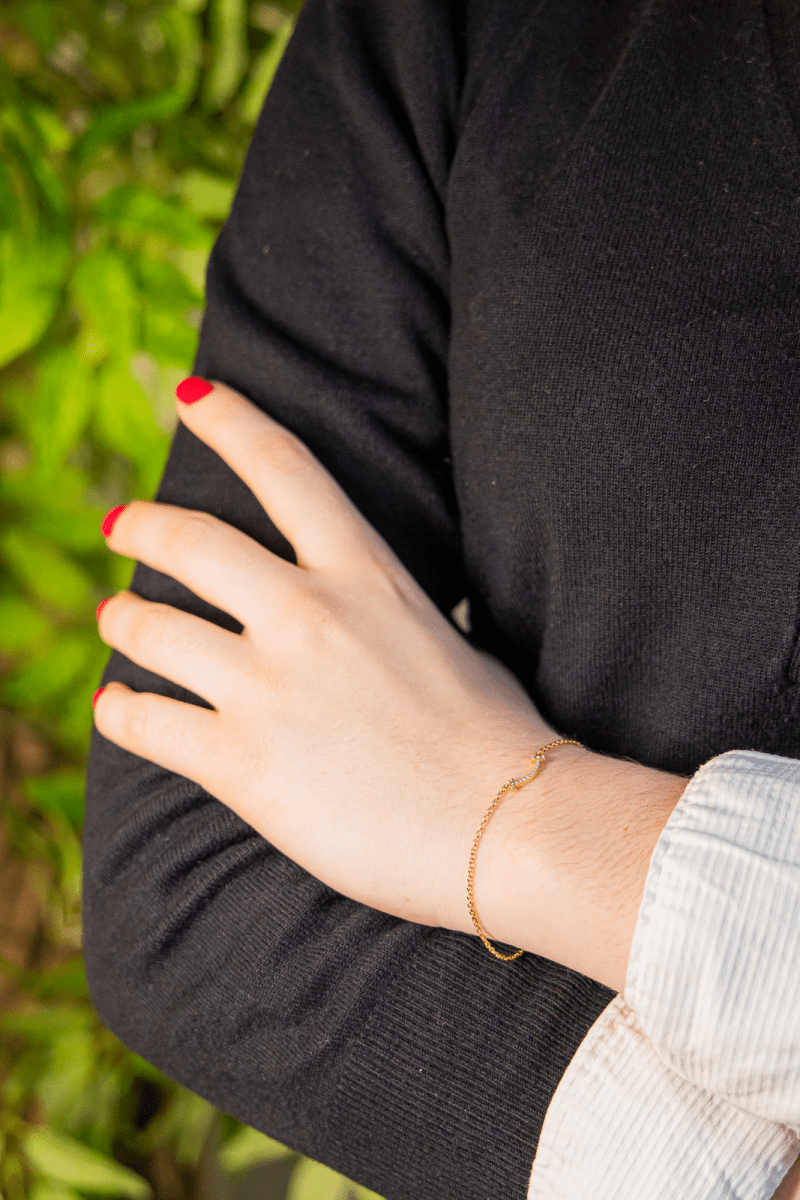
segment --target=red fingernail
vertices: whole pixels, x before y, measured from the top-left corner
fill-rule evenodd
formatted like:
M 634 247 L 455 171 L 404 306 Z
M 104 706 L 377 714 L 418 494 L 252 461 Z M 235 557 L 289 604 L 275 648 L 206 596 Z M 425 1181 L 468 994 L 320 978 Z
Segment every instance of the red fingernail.
M 96 609 L 96 619 L 99 620 L 100 615 L 103 609 L 110 599 L 110 597 L 102 600 L 98 605 Z
M 176 387 L 176 395 L 177 399 L 186 404 L 192 404 L 198 401 L 214 390 L 213 385 L 203 378 L 191 376 L 185 379 Z
M 121 514 L 127 506 L 125 505 L 119 505 L 108 512 L 104 518 L 101 526 L 101 530 L 104 537 L 108 538 L 110 535 L 116 522 Z
M 92 704 L 93 709 L 94 709 L 100 696 L 104 691 L 106 687 L 102 687 L 98 688 L 93 697 Z

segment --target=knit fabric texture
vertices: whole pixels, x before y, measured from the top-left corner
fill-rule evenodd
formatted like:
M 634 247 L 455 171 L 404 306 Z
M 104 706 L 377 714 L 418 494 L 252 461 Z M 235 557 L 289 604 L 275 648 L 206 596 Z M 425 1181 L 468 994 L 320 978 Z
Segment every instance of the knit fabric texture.
M 254 136 L 232 212 L 212 255 L 196 373 L 229 382 L 305 441 L 445 613 L 468 596 L 475 643 L 504 660 L 560 735 L 665 770 L 691 775 L 708 758 L 737 747 L 796 757 L 800 751 L 798 339 L 800 335 L 800 25 L 787 0 L 327 0 L 307 0 Z M 286 859 L 202 789 L 94 736 L 85 828 L 85 956 L 92 997 L 104 1021 L 134 1050 L 223 1109 L 394 1200 L 511 1200 L 524 1197 L 546 1108 L 576 1049 L 613 994 L 598 984 L 530 954 L 511 966 L 495 962 L 474 937 L 407 924 L 337 895 Z M 290 560 L 294 553 L 243 485 L 206 446 L 179 427 L 158 498 L 216 514 Z M 139 566 L 134 590 L 235 627 L 173 580 Z M 175 696 L 180 690 L 114 654 L 104 678 Z

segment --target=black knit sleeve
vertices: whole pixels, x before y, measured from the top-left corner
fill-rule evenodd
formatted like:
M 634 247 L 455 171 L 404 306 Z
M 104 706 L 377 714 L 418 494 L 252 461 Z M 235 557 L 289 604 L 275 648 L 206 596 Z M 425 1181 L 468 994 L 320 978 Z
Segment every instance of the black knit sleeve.
M 224 1110 L 395 1200 L 522 1199 L 548 1101 L 587 1028 L 611 997 L 603 988 L 530 955 L 510 969 L 490 958 L 474 938 L 402 922 L 336 894 L 281 855 L 232 812 L 195 785 L 108 743 L 95 732 L 89 770 L 85 832 L 85 957 L 92 998 L 105 1023 L 138 1053 Z M 256 131 L 231 215 L 213 253 L 196 371 L 232 384 L 305 440 L 445 613 L 465 594 L 456 506 L 448 465 L 447 370 L 449 307 L 446 187 L 453 152 L 464 51 L 458 0 L 307 0 Z M 158 498 L 213 512 L 287 558 L 293 552 L 243 485 L 211 451 L 180 427 Z M 141 595 L 225 621 L 170 578 L 138 566 L 133 586 Z M 104 678 L 178 696 L 177 688 L 114 654 Z

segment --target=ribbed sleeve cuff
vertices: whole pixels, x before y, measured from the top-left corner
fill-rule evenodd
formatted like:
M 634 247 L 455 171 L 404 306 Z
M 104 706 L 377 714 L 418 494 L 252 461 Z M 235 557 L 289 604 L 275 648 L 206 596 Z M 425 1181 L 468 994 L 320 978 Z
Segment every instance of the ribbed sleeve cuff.
M 599 1018 L 579 1047 L 548 1108 L 530 1180 L 528 1200 L 677 1200 L 768 1200 L 798 1154 L 798 1140 L 784 1127 L 748 1113 L 733 1104 L 688 1082 L 667 1067 L 644 1035 L 630 1006 L 618 996 Z

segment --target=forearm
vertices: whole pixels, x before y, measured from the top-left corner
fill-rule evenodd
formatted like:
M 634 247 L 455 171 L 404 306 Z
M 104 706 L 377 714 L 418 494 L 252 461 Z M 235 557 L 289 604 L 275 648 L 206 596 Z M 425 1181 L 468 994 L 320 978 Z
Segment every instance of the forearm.
M 478 913 L 491 936 L 562 964 L 621 992 L 651 856 L 660 834 L 686 786 L 687 778 L 625 761 L 605 757 L 574 745 L 554 747 L 541 771 L 523 790 L 507 793 L 488 826 L 480 847 L 475 889 Z M 561 735 L 532 721 L 530 751 Z
M 604 987 L 529 955 L 508 972 L 495 962 L 472 937 L 402 922 L 336 894 L 282 856 L 228 809 L 193 784 L 130 755 L 96 735 L 90 772 L 85 833 L 85 957 L 92 994 L 103 1021 L 130 1046 L 171 1076 L 243 1120 L 395 1200 L 436 1200 L 445 1194 L 465 1200 L 522 1195 L 547 1105 L 584 1035 L 611 998 Z M 115 654 L 107 674 L 142 690 L 167 688 Z M 169 581 L 162 576 L 158 595 L 164 597 Z

